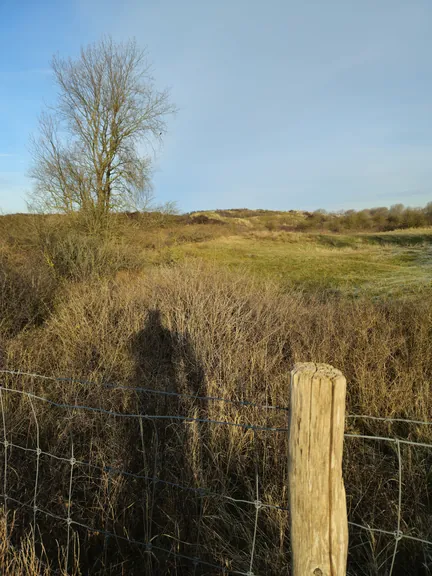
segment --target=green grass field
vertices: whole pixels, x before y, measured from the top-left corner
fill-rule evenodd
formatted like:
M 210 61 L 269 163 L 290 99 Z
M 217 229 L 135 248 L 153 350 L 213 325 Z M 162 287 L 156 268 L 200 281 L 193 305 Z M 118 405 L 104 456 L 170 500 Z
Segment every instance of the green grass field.
M 387 232 L 360 232 L 347 234 L 327 232 L 304 232 L 266 229 L 265 224 L 270 217 L 257 211 L 225 212 L 195 213 L 193 217 L 173 216 L 166 219 L 135 221 L 121 221 L 107 243 L 101 243 L 71 228 L 59 217 L 52 217 L 43 225 L 31 216 L 13 215 L 0 218 L 0 247 L 12 254 L 20 254 L 26 257 L 36 249 L 40 253 L 41 248 L 48 262 L 61 274 L 71 265 L 75 268 L 74 277 L 78 280 L 82 271 L 85 277 L 93 272 L 102 273 L 99 260 L 103 258 L 103 268 L 116 272 L 123 269 L 132 270 L 136 273 L 161 265 L 175 265 L 192 259 L 253 274 L 257 278 L 270 279 L 287 288 L 339 290 L 346 293 L 396 297 L 419 293 L 432 287 L 432 228 L 417 228 Z M 284 217 L 284 224 L 303 215 L 286 213 L 270 216 L 274 219 Z M 203 223 L 195 222 L 202 215 L 212 219 Z
M 183 243 L 170 248 L 169 252 L 174 261 L 186 258 L 198 258 L 217 264 L 248 271 L 261 277 L 272 278 L 287 286 L 322 287 L 353 292 L 364 292 L 383 295 L 408 294 L 431 287 L 432 275 L 432 229 L 391 233 L 346 235 L 287 233 L 253 233 L 235 236 L 221 237 L 197 243 Z

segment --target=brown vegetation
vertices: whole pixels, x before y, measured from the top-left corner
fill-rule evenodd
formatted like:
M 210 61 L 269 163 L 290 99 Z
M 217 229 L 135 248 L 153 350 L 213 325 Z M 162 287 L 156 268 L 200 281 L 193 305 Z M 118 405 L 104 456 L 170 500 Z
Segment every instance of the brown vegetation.
M 203 396 L 213 396 L 277 406 L 288 406 L 289 371 L 296 360 L 332 363 L 345 374 L 348 384 L 347 413 L 432 420 L 430 385 L 432 378 L 432 294 L 400 300 L 356 298 L 322 290 L 286 290 L 275 284 L 194 261 L 177 265 L 140 268 L 141 257 L 109 238 L 89 237 L 74 229 L 55 227 L 53 234 L 36 230 L 15 234 L 11 227 L 3 238 L 0 266 L 0 294 L 2 367 L 73 379 L 59 383 L 29 377 L 2 376 L 3 385 L 32 392 L 55 401 L 139 414 L 176 415 L 285 429 L 287 413 L 216 402 L 168 398 L 104 387 L 107 382 Z M 256 471 L 259 479 L 259 500 L 286 507 L 286 434 L 210 424 L 121 418 L 78 410 L 59 409 L 28 397 L 2 392 L 9 442 L 36 450 L 37 420 L 42 451 L 68 459 L 73 447 L 75 459 L 94 466 L 76 465 L 70 515 L 95 531 L 74 526 L 68 570 L 86 574 L 217 574 L 217 570 L 162 552 L 155 547 L 244 572 L 249 570 L 256 507 L 217 497 L 204 497 L 163 483 L 133 479 L 112 471 L 109 467 L 190 487 L 205 487 L 210 493 L 253 502 L 256 498 Z M 396 527 L 398 460 L 394 445 L 347 438 L 344 466 L 350 520 L 391 531 Z M 1 551 L 11 575 L 44 573 L 37 567 L 38 557 L 55 568 L 64 566 L 66 523 L 37 514 L 36 557 L 30 545 L 33 511 L 17 506 L 14 528 L 9 533 L 14 548 Z M 403 487 L 402 530 L 431 541 L 432 450 L 403 448 Z M 253 572 L 267 575 L 287 573 L 289 562 L 288 512 L 264 507 L 260 511 Z M 70 463 L 41 455 L 37 497 L 39 507 L 63 518 L 67 516 Z M 349 564 L 351 574 L 383 574 L 390 566 L 394 538 L 352 531 Z M 34 452 L 8 449 L 8 497 L 33 504 L 36 471 Z M 354 421 L 347 424 L 352 431 L 432 442 L 431 427 Z M 401 540 L 394 574 L 430 574 L 432 552 L 426 547 Z M 96 528 L 142 542 L 152 542 L 156 550 L 149 551 L 103 535 Z M 0 447 L 1 484 L 4 477 L 4 446 Z
M 200 219 L 200 223 L 204 223 L 203 216 L 214 222 L 218 217 L 222 223 L 234 223 L 242 220 L 247 222 L 256 229 L 260 230 L 265 229 L 272 231 L 322 231 L 333 232 L 370 231 L 381 232 L 406 229 L 427 227 L 432 225 L 432 201 L 423 208 L 413 208 L 398 204 L 389 207 L 381 207 L 359 210 L 348 210 L 337 212 L 328 212 L 324 210 L 317 210 L 313 212 L 292 210 L 285 212 L 280 211 L 240 209 L 226 210 L 218 210 L 210 212 L 191 213 L 190 218 L 194 220 Z

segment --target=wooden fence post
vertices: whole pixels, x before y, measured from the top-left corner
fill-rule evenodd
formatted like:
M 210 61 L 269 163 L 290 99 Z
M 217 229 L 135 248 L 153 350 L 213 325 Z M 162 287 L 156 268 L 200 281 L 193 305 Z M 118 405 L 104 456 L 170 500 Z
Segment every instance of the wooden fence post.
M 290 417 L 289 426 L 289 495 L 291 518 L 291 536 L 294 576 L 346 576 L 348 540 L 348 532 L 345 491 L 342 476 L 342 465 L 345 407 L 346 381 L 341 372 L 328 365 L 311 363 L 296 364 L 291 373 Z

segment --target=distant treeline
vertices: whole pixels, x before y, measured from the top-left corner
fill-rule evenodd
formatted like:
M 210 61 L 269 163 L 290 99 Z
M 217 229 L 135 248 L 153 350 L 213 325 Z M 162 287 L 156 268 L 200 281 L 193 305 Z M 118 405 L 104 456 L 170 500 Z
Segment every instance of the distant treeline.
M 305 230 L 316 229 L 322 229 L 336 232 L 348 230 L 358 230 L 387 231 L 410 228 L 418 228 L 432 226 L 432 202 L 429 202 L 425 207 L 421 208 L 406 207 L 402 204 L 395 204 L 389 208 L 385 207 L 380 207 L 368 209 L 364 209 L 359 211 L 349 210 L 337 213 L 328 213 L 324 210 L 320 210 L 310 213 L 306 213 L 306 219 L 298 223 L 297 228 Z
M 390 207 L 381 207 L 359 210 L 349 210 L 337 212 L 328 212 L 322 209 L 314 211 L 281 211 L 240 209 L 224 210 L 216 210 L 207 216 L 202 212 L 198 217 L 193 214 L 184 216 L 189 222 L 200 223 L 227 223 L 235 219 L 251 219 L 254 226 L 263 227 L 269 230 L 302 231 L 311 231 L 315 230 L 335 232 L 352 231 L 390 231 L 399 229 L 418 228 L 432 226 L 432 201 L 424 207 L 416 208 L 406 207 L 402 204 L 396 204 Z M 219 222 L 210 216 L 212 214 L 224 219 Z
M 186 213 L 180 214 L 172 209 L 156 210 L 140 212 L 118 212 L 111 215 L 112 223 L 133 222 L 148 229 L 163 228 L 174 228 L 192 225 L 211 225 L 219 227 L 236 232 L 243 230 L 296 231 L 314 231 L 331 232 L 364 231 L 381 232 L 412 228 L 432 227 L 432 201 L 424 207 L 406 207 L 402 204 L 396 204 L 390 207 L 377 207 L 368 209 L 331 212 L 321 209 L 313 211 L 302 211 L 298 210 L 278 211 L 259 209 L 254 210 L 243 208 Z M 18 231 L 29 222 L 35 223 L 45 219 L 62 221 L 64 216 L 57 214 L 8 214 L 0 217 L 0 238 L 2 229 L 7 233 L 12 234 Z

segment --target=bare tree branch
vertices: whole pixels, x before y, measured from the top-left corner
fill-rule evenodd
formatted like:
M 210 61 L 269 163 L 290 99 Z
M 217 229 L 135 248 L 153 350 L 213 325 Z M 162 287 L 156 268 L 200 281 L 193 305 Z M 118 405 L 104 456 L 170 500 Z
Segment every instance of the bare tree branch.
M 52 66 L 59 91 L 59 100 L 51 115 L 43 114 L 40 119 L 39 137 L 32 142 L 33 166 L 30 174 L 35 182 L 31 202 L 44 210 L 68 212 L 78 210 L 93 213 L 96 218 L 103 218 L 111 210 L 135 209 L 142 200 L 151 196 L 151 160 L 149 155 L 143 155 L 138 151 L 143 142 L 149 144 L 160 140 L 166 131 L 166 116 L 176 111 L 171 103 L 168 90 L 158 91 L 155 87 L 146 52 L 139 49 L 135 41 L 117 45 L 110 37 L 81 49 L 80 56 L 74 60 L 54 56 Z

